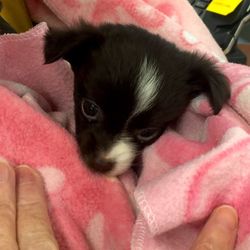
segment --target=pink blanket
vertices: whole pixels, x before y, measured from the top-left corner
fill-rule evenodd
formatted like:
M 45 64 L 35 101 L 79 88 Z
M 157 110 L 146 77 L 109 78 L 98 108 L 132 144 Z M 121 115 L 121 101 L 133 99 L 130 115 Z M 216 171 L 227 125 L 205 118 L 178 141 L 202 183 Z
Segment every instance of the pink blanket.
M 193 100 L 176 131 L 168 131 L 154 144 L 145 150 L 142 174 L 135 187 L 132 171 L 120 177 L 127 188 L 127 193 L 122 189 L 121 183 L 115 179 L 108 179 L 90 174 L 79 159 L 75 143 L 70 135 L 47 116 L 64 117 L 64 125 L 70 124 L 72 129 L 72 73 L 66 63 L 62 61 L 46 66 L 42 65 L 42 37 L 46 29 L 45 23 L 24 34 L 0 37 L 1 64 L 0 73 L 1 79 L 22 83 L 46 99 L 47 105 L 42 105 L 38 97 L 32 93 L 32 102 L 26 103 L 11 91 L 1 86 L 0 133 L 2 146 L 0 154 L 15 163 L 26 163 L 39 168 L 45 179 L 50 205 L 51 216 L 61 249 L 89 249 L 102 250 L 113 249 L 154 250 L 169 249 L 182 250 L 189 248 L 207 217 L 215 207 L 221 204 L 231 204 L 237 209 L 240 219 L 240 226 L 236 249 L 250 249 L 250 200 L 249 196 L 250 182 L 250 138 L 249 133 L 250 111 L 250 69 L 245 66 L 229 64 L 223 54 L 186 0 L 171 1 L 167 0 L 49 0 L 26 0 L 32 16 L 37 21 L 45 20 L 52 26 L 69 25 L 81 17 L 95 23 L 107 21 L 136 24 L 156 33 L 175 43 L 182 49 L 204 53 L 216 62 L 230 79 L 232 92 L 230 106 L 226 106 L 218 116 L 211 115 L 210 108 L 205 97 L 201 96 Z M 132 207 L 136 207 L 136 220 L 134 224 Z M 25 99 L 27 89 L 24 94 L 17 94 Z M 41 107 L 47 113 L 41 115 Z M 130 201 L 126 193 L 131 194 Z
M 44 177 L 48 194 L 50 214 L 59 244 L 61 249 L 83 250 L 92 249 L 109 249 L 126 250 L 130 248 L 130 241 L 134 217 L 127 194 L 121 184 L 115 179 L 109 179 L 91 174 L 80 159 L 74 138 L 63 128 L 53 121 L 57 120 L 68 128 L 72 120 L 72 91 L 73 77 L 69 67 L 65 62 L 57 62 L 51 65 L 43 65 L 43 55 L 42 50 L 43 36 L 48 27 L 43 23 L 26 33 L 18 35 L 8 35 L 0 36 L 0 100 L 0 155 L 14 164 L 26 163 L 38 169 Z

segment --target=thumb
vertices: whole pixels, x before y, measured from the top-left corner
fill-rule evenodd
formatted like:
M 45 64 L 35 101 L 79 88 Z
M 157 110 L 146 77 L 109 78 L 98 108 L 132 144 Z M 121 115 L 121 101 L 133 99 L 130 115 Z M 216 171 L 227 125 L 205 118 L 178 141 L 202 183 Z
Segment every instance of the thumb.
M 194 244 L 191 250 L 233 250 L 235 243 L 237 235 L 238 223 L 238 218 L 237 213 L 235 209 L 226 205 L 221 206 L 215 209 L 202 230 Z

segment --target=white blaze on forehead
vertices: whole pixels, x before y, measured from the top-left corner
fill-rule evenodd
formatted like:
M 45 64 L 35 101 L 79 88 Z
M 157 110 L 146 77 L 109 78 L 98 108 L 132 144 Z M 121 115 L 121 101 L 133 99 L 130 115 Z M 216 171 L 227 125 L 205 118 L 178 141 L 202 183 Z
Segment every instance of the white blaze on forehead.
M 139 74 L 139 77 L 136 88 L 136 96 L 137 100 L 136 107 L 134 113 L 135 114 L 137 114 L 143 111 L 145 111 L 151 107 L 157 95 L 160 84 L 161 77 L 160 79 L 159 73 L 156 67 L 153 63 L 148 62 L 148 60 L 146 56 L 141 66 Z
M 116 141 L 112 146 L 107 153 L 104 154 L 104 159 L 115 163 L 113 169 L 107 174 L 113 176 L 121 174 L 125 172 L 130 166 L 135 157 L 136 154 L 134 145 L 130 140 L 128 137 L 123 137 Z

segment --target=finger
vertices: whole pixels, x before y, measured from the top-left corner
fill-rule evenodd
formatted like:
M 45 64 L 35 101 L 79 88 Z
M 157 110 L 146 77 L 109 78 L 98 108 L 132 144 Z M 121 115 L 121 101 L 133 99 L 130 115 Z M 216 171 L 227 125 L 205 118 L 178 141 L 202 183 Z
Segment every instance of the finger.
M 17 250 L 16 235 L 16 209 L 15 186 L 15 176 L 13 168 L 8 164 L 2 161 L 0 163 L 0 220 L 1 224 L 0 229 L 0 249 L 11 250 Z
M 58 250 L 57 242 L 56 242 L 50 222 L 46 202 L 46 198 L 42 178 L 38 172 L 34 170 L 27 166 L 20 166 L 16 168 L 17 178 L 17 229 L 18 241 L 20 250 L 29 250 L 33 249 L 40 250 Z
M 236 211 L 231 207 L 224 205 L 214 210 L 214 211 L 208 220 L 205 226 L 200 234 L 197 239 L 194 245 L 191 249 L 194 250 L 206 250 L 210 249 L 217 250 L 233 250 L 235 242 L 237 235 L 238 221 L 238 217 Z

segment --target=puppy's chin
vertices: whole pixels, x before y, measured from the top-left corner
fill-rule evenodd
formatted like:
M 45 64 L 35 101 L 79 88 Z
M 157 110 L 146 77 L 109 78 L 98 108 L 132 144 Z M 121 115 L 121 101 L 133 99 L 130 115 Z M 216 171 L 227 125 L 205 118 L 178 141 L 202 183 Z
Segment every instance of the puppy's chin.
M 112 170 L 109 171 L 104 174 L 111 177 L 118 176 L 124 173 L 130 168 L 131 164 L 131 162 L 127 163 L 117 163 L 113 166 Z

